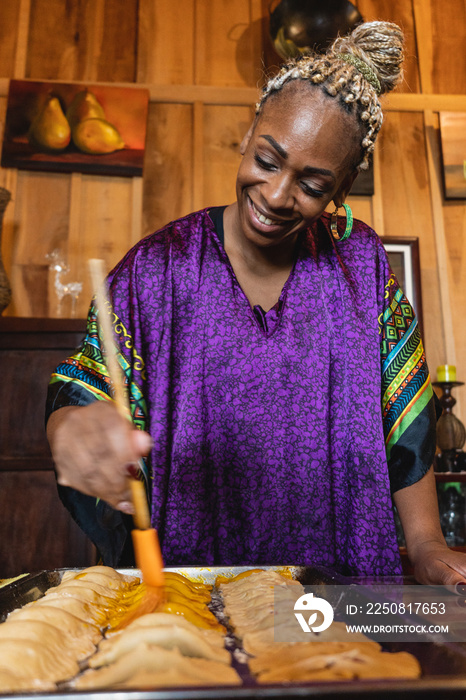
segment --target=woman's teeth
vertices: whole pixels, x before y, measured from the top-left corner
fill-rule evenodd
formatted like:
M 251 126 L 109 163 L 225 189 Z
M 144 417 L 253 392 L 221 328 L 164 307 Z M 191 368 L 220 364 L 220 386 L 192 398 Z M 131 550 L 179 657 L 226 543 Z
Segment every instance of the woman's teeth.
M 251 201 L 253 210 L 256 216 L 261 223 L 268 225 L 272 225 L 278 222 L 276 222 L 271 219 L 266 217 L 259 212 L 256 208 L 253 202 L 252 203 Z

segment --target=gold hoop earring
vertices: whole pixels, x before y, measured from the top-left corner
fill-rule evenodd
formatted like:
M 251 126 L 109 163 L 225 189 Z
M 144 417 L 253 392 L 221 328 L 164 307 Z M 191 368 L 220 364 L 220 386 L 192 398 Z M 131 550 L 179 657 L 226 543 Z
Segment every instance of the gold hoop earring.
M 338 242 L 341 242 L 349 238 L 351 234 L 353 226 L 353 217 L 351 209 L 347 204 L 343 203 L 342 205 L 346 213 L 346 225 L 345 230 L 342 236 L 339 235 L 337 226 L 338 222 L 338 205 L 335 209 L 331 216 L 331 223 L 330 225 L 333 238 Z

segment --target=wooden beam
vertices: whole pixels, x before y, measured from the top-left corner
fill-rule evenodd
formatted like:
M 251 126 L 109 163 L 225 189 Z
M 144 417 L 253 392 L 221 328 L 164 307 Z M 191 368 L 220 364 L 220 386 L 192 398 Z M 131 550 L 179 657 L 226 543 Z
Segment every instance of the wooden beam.
M 17 33 L 17 40 L 15 54 L 13 77 L 17 79 L 21 79 L 25 77 L 26 72 L 27 52 L 29 33 L 30 16 L 31 0 L 20 0 L 19 17 Z
M 193 125 L 193 187 L 192 202 L 193 210 L 198 210 L 204 206 L 204 104 L 197 100 L 194 104 Z
M 132 177 L 132 201 L 131 224 L 131 244 L 134 245 L 141 239 L 142 233 L 142 220 L 143 198 L 143 177 Z
M 425 94 L 431 94 L 433 91 L 433 52 L 432 29 L 432 21 L 431 0 L 413 0 L 413 7 L 415 23 L 415 32 L 419 66 L 420 84 L 421 91 Z
M 434 112 L 426 111 L 424 115 L 425 123 L 426 143 L 430 188 L 430 195 L 437 259 L 437 266 L 439 281 L 441 316 L 441 322 L 445 347 L 445 364 L 456 365 L 456 351 L 453 318 L 450 296 L 449 283 L 450 278 L 448 260 L 448 255 L 444 223 L 443 210 L 441 160 L 437 134 L 437 126 Z
M 418 111 L 423 112 L 426 110 L 433 111 L 466 111 L 466 95 L 429 94 L 399 93 L 393 93 L 382 99 L 382 106 L 385 111 L 399 111 L 414 112 Z
M 105 17 L 105 5 L 104 0 L 95 0 L 92 4 L 92 11 L 91 20 L 87 24 L 87 29 L 89 49 L 86 53 L 86 58 L 84 74 L 89 81 L 94 81 L 98 73 L 99 67 L 99 61 L 101 57 L 101 48 L 103 40 Z
M 385 232 L 382 187 L 382 178 L 380 157 L 377 146 L 373 156 L 374 193 L 372 197 L 372 226 L 379 236 L 384 236 Z
M 251 87 L 227 87 L 196 85 L 169 85 L 125 83 L 114 83 L 93 81 L 93 84 L 111 87 L 144 88 L 150 92 L 150 102 L 157 103 L 193 104 L 198 101 L 206 105 L 255 105 L 261 91 Z M 381 99 L 384 111 L 393 111 L 422 112 L 426 110 L 437 111 L 466 111 L 466 95 L 393 93 Z M 9 80 L 5 78 L 0 78 L 0 97 L 7 97 Z M 90 81 L 67 81 L 79 85 L 89 85 Z M 46 80 L 51 83 L 61 81 Z
M 69 224 L 67 246 L 67 250 L 65 251 L 66 259 L 70 265 L 70 273 L 73 279 L 84 279 L 82 275 L 88 273 L 83 259 L 81 242 L 82 238 L 82 218 L 81 214 L 83 203 L 82 192 L 83 174 L 78 172 L 72 172 L 70 179 L 70 195 Z M 49 281 L 49 317 L 55 317 L 56 299 L 54 293 Z

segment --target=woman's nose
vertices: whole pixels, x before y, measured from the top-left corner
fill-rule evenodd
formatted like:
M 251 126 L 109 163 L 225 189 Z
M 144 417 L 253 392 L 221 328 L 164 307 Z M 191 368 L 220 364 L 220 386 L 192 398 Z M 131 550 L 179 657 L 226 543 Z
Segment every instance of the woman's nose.
M 294 205 L 294 201 L 291 178 L 283 173 L 276 173 L 267 183 L 262 189 L 262 195 L 267 202 L 270 208 L 279 209 L 283 209 L 292 208 Z

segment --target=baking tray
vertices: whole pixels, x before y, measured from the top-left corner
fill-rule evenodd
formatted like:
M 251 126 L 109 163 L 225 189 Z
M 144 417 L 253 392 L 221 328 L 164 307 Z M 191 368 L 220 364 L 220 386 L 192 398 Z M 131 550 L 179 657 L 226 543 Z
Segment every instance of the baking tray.
M 376 680 L 340 681 L 258 686 L 251 677 L 245 677 L 241 670 L 246 685 L 239 687 L 178 688 L 137 691 L 129 690 L 78 691 L 72 690 L 60 690 L 55 692 L 0 694 L 1 700 L 30 700 L 36 697 L 46 700 L 69 700 L 75 696 L 87 700 L 221 700 L 226 699 L 243 700 L 265 698 L 295 699 L 302 698 L 321 698 L 325 700 L 361 699 L 366 700 L 386 700 L 393 697 L 397 700 L 407 700 L 425 698 L 430 700 L 457 699 L 466 700 L 466 644 L 452 643 L 409 643 L 397 642 L 384 645 L 390 651 L 408 651 L 416 656 L 422 668 L 422 678 L 417 680 Z M 0 621 L 4 620 L 10 611 L 41 597 L 47 589 L 58 584 L 64 572 L 71 569 L 57 569 L 29 575 L 0 589 Z M 296 579 L 305 585 L 359 585 L 355 581 L 323 567 L 283 566 L 261 566 L 260 568 L 278 570 L 288 569 Z M 169 568 L 165 570 L 179 572 L 191 579 L 213 584 L 217 575 L 234 576 L 255 566 L 217 567 L 187 566 Z M 137 569 L 119 569 L 120 573 L 141 575 Z

